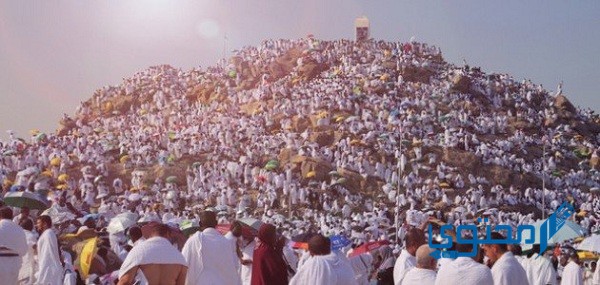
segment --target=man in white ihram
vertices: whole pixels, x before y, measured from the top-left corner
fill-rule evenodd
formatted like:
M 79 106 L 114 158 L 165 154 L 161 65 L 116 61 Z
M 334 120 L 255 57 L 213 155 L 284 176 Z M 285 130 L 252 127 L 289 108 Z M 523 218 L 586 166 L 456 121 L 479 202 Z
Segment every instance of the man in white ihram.
M 11 209 L 7 207 L 1 207 L 0 210 L 0 283 L 13 284 L 17 284 L 19 271 L 22 265 L 22 258 L 27 252 L 26 236 L 22 228 L 17 225 L 12 221 L 13 217 L 12 216 L 13 214 Z
M 37 218 L 36 223 L 37 231 L 41 234 L 37 244 L 37 251 L 39 270 L 36 274 L 36 284 L 45 285 L 54 285 L 63 284 L 63 274 L 64 272 L 58 245 L 57 237 L 52 227 L 52 222 L 50 217 L 46 215 L 42 215 Z
M 419 247 L 416 253 L 416 266 L 407 272 L 403 280 L 402 285 L 434 285 L 436 280 L 436 273 L 437 261 L 430 254 L 434 251 L 426 244 Z
M 570 250 L 565 253 L 565 257 L 568 257 L 568 261 L 566 264 L 562 264 L 564 267 L 562 274 L 561 285 L 583 285 L 583 271 L 581 267 L 578 263 L 579 263 L 579 258 L 577 254 L 574 250 Z
M 435 285 L 465 285 L 494 284 L 491 271 L 487 266 L 477 262 L 474 258 L 463 256 L 442 265 L 437 274 Z M 473 251 L 473 244 L 456 244 L 456 250 L 460 253 L 469 253 Z
M 395 285 L 401 285 L 405 275 L 409 270 L 416 266 L 416 259 L 415 255 L 417 250 L 421 245 L 425 244 L 425 236 L 423 231 L 416 228 L 412 228 L 406 233 L 405 237 L 405 241 L 406 249 L 403 249 L 394 266 L 393 276 Z
M 205 211 L 201 213 L 200 221 L 202 232 L 197 232 L 190 237 L 185 244 L 182 250 L 183 255 L 188 263 L 188 269 L 186 281 L 186 285 L 198 285 L 202 284 L 223 285 L 237 285 L 241 284 L 241 279 L 237 271 L 236 263 L 239 262 L 231 241 L 222 236 L 215 228 L 217 224 L 216 214 L 211 211 Z
M 494 282 L 494 285 L 528 284 L 528 281 L 526 273 L 524 269 L 519 262 L 514 256 L 512 252 L 508 251 L 507 244 L 487 244 L 483 246 L 486 255 L 493 264 L 491 271 Z M 493 232 L 491 236 L 493 240 L 504 240 L 505 238 L 501 233 Z
M 530 285 L 534 284 L 551 285 L 557 285 L 557 278 L 556 271 L 553 266 L 550 260 L 546 257 L 542 255 L 541 256 L 537 254 L 540 250 L 540 244 L 534 244 L 532 249 L 532 253 L 528 255 L 528 257 L 524 259 L 523 266 L 526 272 L 528 280 Z

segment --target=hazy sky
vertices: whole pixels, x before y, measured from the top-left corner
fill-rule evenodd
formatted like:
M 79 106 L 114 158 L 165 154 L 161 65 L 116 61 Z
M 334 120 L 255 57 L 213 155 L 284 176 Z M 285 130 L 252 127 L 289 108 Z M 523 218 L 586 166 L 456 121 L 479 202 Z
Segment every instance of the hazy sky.
M 417 40 L 440 46 L 447 61 L 462 64 L 463 57 L 470 65 L 481 66 L 484 71 L 510 73 L 518 79 L 529 78 L 553 91 L 562 79 L 565 93 L 574 104 L 600 111 L 600 1 L 565 1 L 559 0 L 529 1 L 467 1 L 333 0 L 213 0 L 198 1 L 154 0 L 134 1 L 116 0 L 56 1 L 0 0 L 0 139 L 6 139 L 6 129 L 13 129 L 21 136 L 28 136 L 29 129 L 54 130 L 62 113 L 73 114 L 79 102 L 90 98 L 94 91 L 102 86 L 119 84 L 122 79 L 153 65 L 168 64 L 188 70 L 192 67 L 213 65 L 223 54 L 225 33 L 228 39 L 227 50 L 255 44 L 267 38 L 299 38 L 311 33 L 322 39 L 353 38 L 353 19 L 364 14 L 371 20 L 373 38 L 394 41 L 406 41 L 413 35 Z

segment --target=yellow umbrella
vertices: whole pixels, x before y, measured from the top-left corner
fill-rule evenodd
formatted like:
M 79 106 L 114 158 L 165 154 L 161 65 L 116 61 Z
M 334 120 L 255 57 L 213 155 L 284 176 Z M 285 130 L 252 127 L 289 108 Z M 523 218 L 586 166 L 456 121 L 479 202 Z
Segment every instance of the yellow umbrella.
M 14 182 L 8 179 L 4 179 L 3 183 L 3 187 L 7 189 L 11 187 L 9 186 L 12 186 L 13 183 Z
M 129 159 L 129 155 L 124 155 L 120 158 L 120 162 L 123 163 L 127 162 Z
M 58 157 L 56 157 L 50 160 L 50 165 L 54 167 L 56 167 L 60 166 L 61 162 L 61 159 Z
M 580 260 L 598 260 L 599 257 L 600 256 L 592 252 L 586 251 L 578 251 L 577 253 L 579 257 Z
M 316 172 L 315 171 L 311 171 L 306 174 L 306 178 L 311 178 L 316 176 Z
M 60 174 L 57 179 L 59 181 L 57 182 L 66 183 L 69 178 L 69 175 L 65 173 L 61 174 Z
M 338 123 L 341 122 L 345 120 L 345 117 L 343 116 L 339 116 L 334 120 Z
M 52 177 L 52 172 L 49 170 L 45 170 L 47 171 L 43 171 L 41 174 L 42 176 L 51 177 Z
M 89 274 L 92 262 L 95 255 L 97 251 L 97 242 L 98 238 L 96 237 L 84 241 L 84 245 L 79 257 L 79 266 L 83 279 L 87 278 Z
M 56 189 L 60 190 L 64 190 L 68 188 L 68 185 L 66 184 L 59 184 L 61 185 L 57 185 L 56 188 Z

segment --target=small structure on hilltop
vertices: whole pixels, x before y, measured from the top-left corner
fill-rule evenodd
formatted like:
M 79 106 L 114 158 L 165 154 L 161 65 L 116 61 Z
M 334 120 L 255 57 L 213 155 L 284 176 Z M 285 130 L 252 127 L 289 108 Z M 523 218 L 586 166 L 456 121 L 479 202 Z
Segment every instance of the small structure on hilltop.
M 370 39 L 370 27 L 368 18 L 365 16 L 360 17 L 356 18 L 355 23 L 355 39 L 357 42 L 361 41 L 365 41 L 369 39 Z

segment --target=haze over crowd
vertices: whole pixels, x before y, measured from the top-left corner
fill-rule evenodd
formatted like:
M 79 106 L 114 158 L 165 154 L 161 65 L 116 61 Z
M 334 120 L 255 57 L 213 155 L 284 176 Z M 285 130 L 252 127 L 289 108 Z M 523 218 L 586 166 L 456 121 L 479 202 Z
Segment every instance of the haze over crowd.
M 353 38 L 352 22 L 356 16 L 365 15 L 371 20 L 372 36 L 377 39 L 406 41 L 412 37 L 441 47 L 448 61 L 460 64 L 465 60 L 472 66 L 480 66 L 487 72 L 509 73 L 518 78 L 528 78 L 552 91 L 560 81 L 564 81 L 563 91 L 575 105 L 598 110 L 600 99 L 598 95 L 600 71 L 600 32 L 597 28 L 600 24 L 600 1 L 587 1 L 574 4 L 557 1 L 518 3 L 514 1 L 483 3 L 472 1 L 465 4 L 386 1 L 254 1 L 250 2 L 212 1 L 175 2 L 158 0 L 139 2 L 97 1 L 52 3 L 28 1 L 5 1 L 0 4 L 0 90 L 1 101 L 0 138 L 8 138 L 4 130 L 13 129 L 21 136 L 27 136 L 30 128 L 53 132 L 62 113 L 72 114 L 79 102 L 87 99 L 100 87 L 119 83 L 125 77 L 153 65 L 166 63 L 185 70 L 200 65 L 204 67 L 212 65 L 224 54 L 247 45 L 255 45 L 266 38 L 300 38 L 312 33 L 321 39 Z

